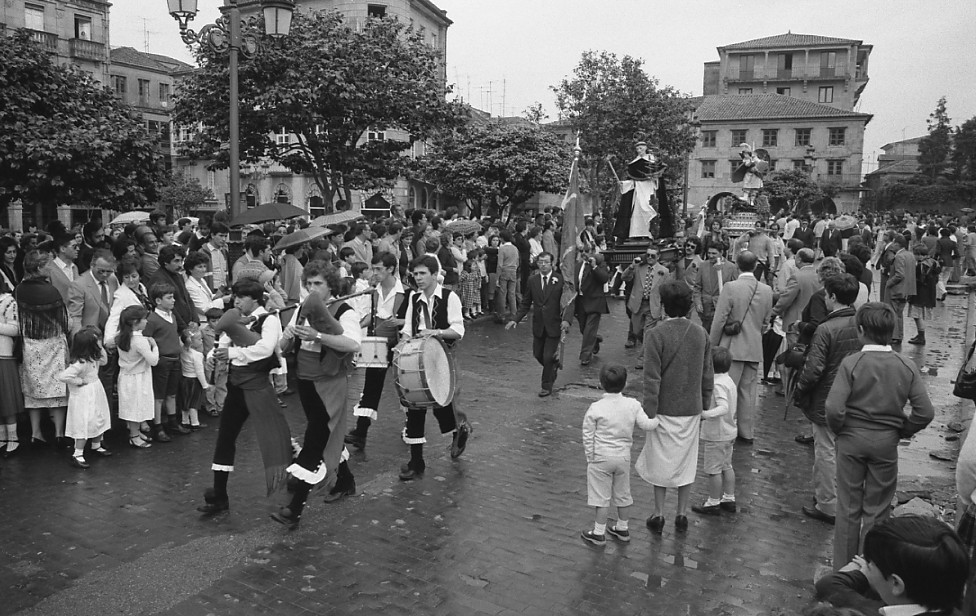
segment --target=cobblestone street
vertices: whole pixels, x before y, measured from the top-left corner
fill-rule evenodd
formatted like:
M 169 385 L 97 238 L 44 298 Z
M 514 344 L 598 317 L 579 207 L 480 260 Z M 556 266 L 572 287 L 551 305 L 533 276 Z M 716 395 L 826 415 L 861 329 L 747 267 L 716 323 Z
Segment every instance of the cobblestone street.
M 541 370 L 532 359 L 529 327 L 506 331 L 487 320 L 470 327 L 461 347 L 462 402 L 476 427 L 468 448 L 459 461 L 448 458 L 449 440 L 433 437 L 428 445 L 428 469 L 424 480 L 401 484 L 395 473 L 408 454 L 399 436 L 401 419 L 390 380 L 365 453 L 352 456 L 359 494 L 330 505 L 322 502 L 323 490 L 312 494 L 300 530 L 288 533 L 267 517 L 285 496 L 263 499 L 263 474 L 251 426 L 244 429 L 230 486 L 231 513 L 217 520 L 201 520 L 195 510 L 211 480 L 209 466 L 217 425 L 142 452 L 109 440 L 116 456 L 94 461 L 88 472 L 69 468 L 67 454 L 35 449 L 3 462 L 0 477 L 0 517 L 5 523 L 0 548 L 0 614 L 74 615 L 139 614 L 203 615 L 410 614 L 542 615 L 547 614 L 795 614 L 812 599 L 812 581 L 829 563 L 833 527 L 804 517 L 799 509 L 811 499 L 812 448 L 792 440 L 805 426 L 795 409 L 784 421 L 783 398 L 760 386 L 762 409 L 755 446 L 735 448 L 739 513 L 706 519 L 691 513 L 688 533 L 674 533 L 675 496 L 670 493 L 663 536 L 652 535 L 643 524 L 651 509 L 652 489 L 634 474 L 633 540 L 627 545 L 610 539 L 603 550 L 582 543 L 578 532 L 592 524 L 592 511 L 586 507 L 585 463 L 579 430 L 585 408 L 599 396 L 598 370 L 607 361 L 636 365 L 636 351 L 623 349 L 626 327 L 622 303 L 611 299 L 611 313 L 602 326 L 604 349 L 591 366 L 578 366 L 579 331 L 571 333 L 565 356 L 570 367 L 559 375 L 556 395 L 542 400 L 535 395 Z M 952 501 L 954 463 L 930 458 L 930 452 L 948 452 L 953 460 L 959 443 L 946 441 L 948 421 L 969 421 L 973 405 L 951 397 L 951 381 L 961 360 L 966 312 L 964 296 L 950 296 L 929 328 L 929 346 L 903 350 L 922 367 L 937 411 L 935 422 L 903 448 L 899 490 L 931 491 L 936 500 Z M 294 434 L 305 428 L 297 396 L 290 396 L 287 415 Z M 631 369 L 627 393 L 640 398 L 641 374 Z M 705 499 L 702 480 L 693 487 L 692 503 Z M 635 458 L 644 440 L 635 436 Z

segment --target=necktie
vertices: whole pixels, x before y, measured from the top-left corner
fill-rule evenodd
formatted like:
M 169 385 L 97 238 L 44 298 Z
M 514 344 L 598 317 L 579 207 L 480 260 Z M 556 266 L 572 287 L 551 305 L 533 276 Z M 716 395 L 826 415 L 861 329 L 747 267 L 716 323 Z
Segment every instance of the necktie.
M 107 286 L 105 282 L 100 282 L 101 291 L 101 295 L 103 303 L 107 310 L 110 306 L 110 298 L 109 298 Z
M 420 302 L 422 310 L 422 314 L 424 321 L 421 325 L 421 329 L 432 329 L 432 326 L 430 310 L 426 302 Z
M 646 273 L 644 281 L 643 290 L 643 296 L 645 299 L 649 299 L 653 282 L 653 271 L 651 267 L 648 267 Z
M 721 265 L 717 263 L 714 267 L 717 276 L 718 286 L 718 291 L 720 295 L 723 287 L 723 275 Z

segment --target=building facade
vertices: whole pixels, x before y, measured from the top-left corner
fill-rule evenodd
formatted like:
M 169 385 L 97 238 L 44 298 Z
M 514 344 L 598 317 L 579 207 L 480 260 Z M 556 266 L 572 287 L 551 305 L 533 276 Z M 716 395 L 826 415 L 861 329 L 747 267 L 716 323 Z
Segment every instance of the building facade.
M 778 94 L 827 105 L 850 111 L 854 109 L 868 80 L 868 62 L 872 47 L 858 40 L 812 35 L 787 33 L 718 47 L 719 60 L 705 63 L 703 90 L 704 96 L 739 94 Z
M 873 191 L 878 191 L 886 184 L 908 179 L 917 174 L 919 169 L 918 157 L 919 153 L 919 143 L 924 137 L 918 137 L 886 144 L 881 147 L 883 153 L 878 156 L 878 165 L 876 170 L 865 175 L 865 185 Z
M 33 39 L 55 57 L 60 64 L 71 65 L 87 73 L 94 79 L 103 84 L 108 84 L 109 41 L 109 2 L 101 0 L 4 0 L 0 5 L 0 33 L 9 33 L 20 28 L 28 28 Z

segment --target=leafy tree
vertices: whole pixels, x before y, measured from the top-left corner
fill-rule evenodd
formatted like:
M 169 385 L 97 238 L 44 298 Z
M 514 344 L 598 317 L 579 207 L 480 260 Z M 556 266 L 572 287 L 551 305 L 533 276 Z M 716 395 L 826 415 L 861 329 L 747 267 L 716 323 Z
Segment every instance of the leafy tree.
M 33 41 L 26 30 L 19 30 L 0 45 L 0 89 L 3 93 L 3 102 L 0 106 L 0 203 L 20 198 L 28 206 L 33 205 L 40 220 L 44 206 L 74 204 L 123 210 L 153 202 L 159 171 L 159 159 L 155 143 L 139 118 L 135 117 L 127 106 L 81 71 L 55 64 L 49 54 Z
M 956 129 L 953 140 L 953 149 L 951 157 L 953 169 L 958 179 L 964 181 L 976 181 L 976 117 L 968 120 Z
M 918 159 L 921 173 L 933 179 L 946 172 L 951 148 L 952 129 L 946 108 L 946 97 L 942 96 L 938 101 L 936 109 L 929 117 L 927 122 L 929 134 L 921 139 L 919 143 L 919 155 Z
M 785 207 L 788 211 L 797 212 L 801 206 L 826 196 L 824 189 L 805 171 L 801 169 L 786 169 L 772 172 L 764 179 L 763 189 L 769 196 L 769 200 L 776 210 Z
M 613 161 L 616 173 L 622 176 L 624 165 L 632 159 L 635 142 L 642 139 L 658 152 L 661 159 L 669 165 L 667 175 L 671 185 L 681 177 L 684 155 L 692 150 L 695 140 L 694 131 L 689 122 L 693 106 L 687 99 L 671 86 L 660 87 L 657 79 L 646 73 L 643 60 L 626 55 L 621 58 L 610 52 L 586 51 L 571 75 L 552 88 L 556 96 L 558 108 L 579 135 L 585 161 L 582 167 L 590 184 L 600 197 L 601 192 L 609 197 L 603 204 L 609 207 L 617 194 L 614 184 L 615 180 L 606 163 Z
M 535 102 L 524 110 L 522 114 L 524 118 L 536 124 L 540 124 L 549 118 L 540 102 Z
M 297 174 L 311 174 L 329 206 L 338 196 L 350 202 L 352 190 L 379 189 L 388 186 L 410 163 L 403 153 L 434 130 L 459 121 L 461 104 L 446 101 L 439 53 L 424 42 L 423 33 L 393 19 L 369 19 L 361 30 L 350 28 L 336 11 L 296 11 L 289 35 L 251 58 L 241 58 L 239 76 L 241 161 L 253 163 L 263 159 L 275 160 Z M 183 126 L 203 126 L 185 152 L 193 157 L 214 160 L 217 167 L 229 164 L 222 144 L 229 139 L 227 58 L 202 47 L 196 53 L 201 68 L 182 82 L 177 92 L 175 120 Z M 405 139 L 365 140 L 368 129 L 404 134 Z M 293 143 L 277 144 L 274 134 L 282 129 L 294 135 Z
M 181 171 L 172 174 L 162 186 L 159 192 L 160 197 L 159 202 L 165 209 L 169 218 L 174 220 L 187 215 L 193 210 L 200 208 L 204 203 L 215 198 L 211 190 L 202 186 L 198 179 L 190 177 L 185 173 Z
M 565 189 L 571 161 L 571 153 L 566 143 L 548 129 L 527 122 L 514 124 L 490 121 L 486 123 L 471 124 L 459 130 L 444 134 L 432 143 L 431 151 L 419 164 L 424 180 L 436 184 L 439 189 L 472 202 L 476 214 L 480 216 L 486 199 L 500 208 L 509 207 L 509 217 L 530 198 L 540 192 L 560 192 Z

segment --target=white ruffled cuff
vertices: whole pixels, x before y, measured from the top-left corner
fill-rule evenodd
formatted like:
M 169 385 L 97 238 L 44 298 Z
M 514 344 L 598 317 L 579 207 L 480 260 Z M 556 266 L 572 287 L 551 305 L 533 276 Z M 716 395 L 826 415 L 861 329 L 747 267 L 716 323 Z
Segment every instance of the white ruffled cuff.
M 340 456 L 340 463 L 348 461 L 350 458 L 350 454 L 348 448 L 345 447 L 344 446 Z
M 226 465 L 212 464 L 211 469 L 213 471 L 230 472 L 234 471 L 234 465 Z
M 356 417 L 367 417 L 372 421 L 376 421 L 378 417 L 377 411 L 373 409 L 356 405 L 353 410 L 353 415 Z
M 298 479 L 314 486 L 324 480 L 327 474 L 327 469 L 325 463 L 320 463 L 315 472 L 311 472 L 304 467 L 296 463 L 287 467 L 286 472 Z
M 425 444 L 427 441 L 425 437 L 415 438 L 411 438 L 406 435 L 406 429 L 404 429 L 402 435 L 402 439 L 406 445 Z

